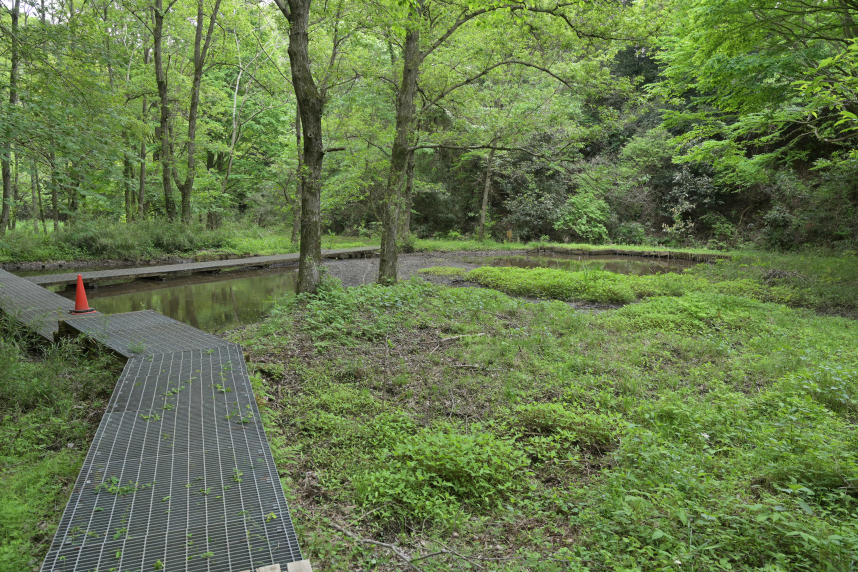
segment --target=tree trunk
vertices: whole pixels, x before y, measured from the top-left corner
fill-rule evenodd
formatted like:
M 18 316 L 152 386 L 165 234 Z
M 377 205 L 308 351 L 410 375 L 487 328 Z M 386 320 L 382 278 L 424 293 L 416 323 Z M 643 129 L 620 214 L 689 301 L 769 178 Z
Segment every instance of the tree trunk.
M 140 165 L 139 180 L 137 202 L 137 220 L 145 220 L 146 210 L 145 196 L 146 184 L 147 151 L 146 148 L 145 138 L 141 140 L 140 149 Z
M 153 11 L 153 46 L 156 80 L 160 102 L 160 121 L 158 131 L 161 141 L 161 147 L 160 154 L 166 215 L 170 221 L 174 221 L 176 217 L 176 207 L 173 199 L 171 177 L 172 157 L 169 124 L 170 116 L 167 79 L 163 65 L 162 42 L 164 17 L 162 0 L 155 0 Z
M 846 0 L 840 0 L 839 5 L 842 12 L 843 29 L 845 37 L 851 40 L 858 36 L 858 25 L 857 27 L 852 12 L 853 8 L 849 5 L 853 3 Z
M 480 216 L 478 240 L 483 241 L 484 239 L 485 224 L 491 183 L 493 160 L 495 152 L 495 148 L 492 148 L 487 159 L 484 188 L 483 192 Z
M 12 187 L 12 195 L 13 199 L 12 203 L 15 209 L 10 218 L 10 230 L 13 231 L 16 229 L 17 220 L 19 216 L 20 209 L 19 176 L 19 153 L 16 149 L 15 153 L 14 172 Z
M 396 109 L 396 131 L 392 147 L 390 171 L 382 200 L 382 233 L 378 284 L 394 284 L 397 280 L 397 236 L 399 229 L 399 218 L 402 207 L 402 185 L 409 153 L 409 140 L 414 113 L 414 96 L 416 89 L 420 61 L 419 42 L 419 31 L 411 29 L 406 32 L 403 54 L 403 69 L 402 80 L 397 94 Z
M 67 217 L 66 224 L 70 227 L 76 224 L 79 212 L 80 202 L 80 182 L 79 178 L 76 174 L 77 169 L 74 163 L 69 163 L 66 173 L 67 189 L 69 196 L 69 211 Z
M 46 236 L 48 232 L 47 228 L 43 203 L 39 177 L 38 168 L 34 161 L 34 172 L 35 178 L 36 194 L 38 199 L 39 209 L 39 216 L 41 220 L 43 232 Z
M 308 47 L 309 15 L 311 0 L 288 0 L 288 8 L 283 0 L 274 0 L 290 23 L 290 31 L 288 51 L 293 84 L 302 124 L 304 167 L 299 174 L 302 193 L 299 268 L 297 289 L 299 293 L 316 291 L 321 279 L 321 214 L 320 210 L 321 170 L 325 152 L 323 147 L 321 122 L 323 109 L 323 101 L 312 75 Z
M 139 184 L 137 202 L 137 213 L 136 217 L 139 221 L 145 218 L 145 197 L 147 156 L 146 141 L 145 132 L 141 135 L 139 157 L 140 161 Z M 144 94 L 142 100 L 141 123 L 145 125 L 148 110 L 147 95 Z M 148 65 L 149 61 L 149 48 L 144 49 L 144 65 Z
M 2 206 L 0 210 L 0 236 L 4 235 L 9 222 L 10 210 L 12 196 L 11 167 L 13 116 L 18 101 L 17 82 L 19 58 L 18 47 L 18 31 L 20 0 L 14 0 L 14 5 L 10 11 L 11 21 L 11 43 L 9 89 L 9 109 L 6 124 L 4 147 L 0 161 L 0 176 L 2 176 Z
M 133 184 L 134 174 L 133 165 L 130 154 L 130 145 L 127 133 L 123 131 L 123 140 L 125 148 L 123 152 L 123 183 L 124 193 L 125 213 L 126 223 L 131 223 L 133 220 L 133 204 L 135 201 Z
M 208 50 L 210 46 L 216 20 L 221 0 L 215 0 L 204 41 L 203 39 L 204 11 L 204 0 L 198 0 L 197 8 L 196 27 L 194 46 L 194 70 L 188 119 L 187 166 L 187 172 L 184 182 L 180 184 L 174 167 L 174 173 L 181 195 L 181 220 L 186 223 L 191 223 L 191 211 L 190 202 L 195 176 L 196 167 L 195 144 L 198 110 L 200 95 L 201 79 Z
M 51 191 L 52 207 L 53 231 L 57 233 L 59 226 L 59 208 L 58 185 L 55 160 L 55 156 L 53 152 L 50 153 L 51 171 Z
M 35 163 L 31 172 L 31 213 L 33 229 L 34 234 L 38 234 L 38 226 L 40 210 L 38 206 L 36 186 L 37 188 L 37 177 L 35 167 Z
M 216 230 L 219 225 L 219 216 L 217 212 L 210 210 L 207 213 L 206 228 L 209 230 Z
M 293 244 L 297 242 L 300 236 L 301 220 L 301 206 L 302 194 L 301 175 L 303 167 L 303 159 L 300 112 L 296 103 L 295 131 L 296 137 L 297 166 L 296 190 L 293 205 L 293 221 L 291 241 Z
M 406 165 L 405 178 L 405 183 L 403 197 L 403 209 L 400 215 L 400 228 L 399 239 L 401 245 L 407 245 L 410 238 L 410 228 L 413 197 L 414 156 L 414 152 L 412 149 L 409 153 Z

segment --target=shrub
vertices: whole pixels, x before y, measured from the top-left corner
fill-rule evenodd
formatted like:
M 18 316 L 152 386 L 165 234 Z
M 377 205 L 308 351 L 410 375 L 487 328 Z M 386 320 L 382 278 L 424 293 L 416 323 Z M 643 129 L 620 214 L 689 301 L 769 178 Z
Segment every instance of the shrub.
M 614 239 L 618 244 L 631 245 L 639 245 L 644 243 L 647 237 L 644 226 L 640 223 L 636 222 L 630 222 L 626 223 L 620 224 L 614 232 Z
M 562 210 L 558 220 L 554 226 L 558 230 L 571 232 L 574 236 L 593 243 L 605 243 L 608 239 L 608 232 L 606 227 L 610 214 L 610 208 L 606 202 L 594 194 L 583 192 L 569 198 Z
M 676 297 L 654 297 L 640 303 L 623 307 L 606 319 L 618 329 L 674 331 L 697 333 L 711 328 L 724 329 L 738 329 L 751 328 L 764 330 L 768 324 L 759 322 L 759 317 L 766 314 L 770 316 L 783 314 L 790 311 L 782 306 L 770 305 L 765 306 L 759 302 L 745 298 L 702 292 L 694 292 Z

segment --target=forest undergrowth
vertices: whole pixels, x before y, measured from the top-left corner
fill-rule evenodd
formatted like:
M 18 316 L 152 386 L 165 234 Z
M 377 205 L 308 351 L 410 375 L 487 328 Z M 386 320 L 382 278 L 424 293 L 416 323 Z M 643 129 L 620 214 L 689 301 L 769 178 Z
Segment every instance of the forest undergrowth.
M 317 297 L 283 300 L 268 319 L 237 334 L 257 374 L 258 391 L 268 398 L 265 421 L 306 554 L 319 569 L 332 570 L 563 570 L 854 570 L 858 548 L 858 447 L 854 428 L 858 415 L 858 329 L 853 319 L 819 314 L 819 300 L 837 300 L 853 278 L 850 265 L 818 260 L 828 278 L 805 285 L 814 295 L 785 305 L 760 292 L 774 262 L 781 272 L 814 270 L 807 260 L 763 257 L 732 263 L 708 266 L 684 275 L 664 274 L 640 302 L 596 314 L 580 313 L 561 301 L 533 302 L 484 288 L 450 288 L 416 280 L 393 287 L 368 286 L 346 289 L 328 281 Z M 397 554 L 368 540 L 397 547 Z M 490 269 L 513 275 L 521 269 Z M 608 277 L 596 272 L 595 283 Z
M 291 243 L 291 230 L 283 227 L 263 227 L 244 221 L 227 222 L 216 230 L 209 230 L 198 224 L 180 225 L 154 220 L 130 224 L 120 223 L 106 224 L 102 221 L 83 221 L 71 226 L 65 226 L 54 232 L 36 234 L 24 228 L 0 238 L 0 263 L 69 261 L 130 260 L 134 261 L 153 260 L 179 256 L 232 254 L 230 255 L 270 255 L 298 252 L 298 244 Z M 371 240 L 325 234 L 322 239 L 322 248 L 350 248 L 372 244 Z
M 533 301 L 487 288 L 453 288 L 416 279 L 391 287 L 367 286 L 346 289 L 328 280 L 316 297 L 283 298 L 267 319 L 233 334 L 246 350 L 265 425 L 305 555 L 318 570 L 711 570 L 853 570 L 858 552 L 858 438 L 858 328 L 854 319 L 827 314 L 854 309 L 855 265 L 849 258 L 757 255 L 646 279 L 591 271 L 586 278 L 608 293 L 623 285 L 640 301 L 599 313 L 579 312 L 561 300 Z M 109 358 L 84 356 L 75 344 L 40 349 L 21 334 L 6 328 L 0 341 L 0 572 L 34 569 L 41 563 L 118 373 Z M 540 286 L 539 269 L 490 268 L 503 271 L 503 284 Z M 579 273 L 557 270 L 550 280 L 579 284 Z M 776 302 L 774 287 L 791 296 Z
M 227 221 L 217 229 L 211 230 L 200 224 L 179 225 L 163 220 L 148 220 L 131 223 L 107 223 L 103 221 L 80 221 L 73 225 L 61 226 L 58 230 L 35 233 L 24 225 L 15 231 L 0 237 L 0 263 L 25 263 L 29 262 L 130 260 L 134 261 L 155 260 L 179 256 L 210 255 L 271 255 L 298 252 L 298 245 L 291 242 L 291 226 L 260 226 L 246 220 Z M 459 239 L 412 239 L 405 249 L 420 252 L 440 251 L 444 252 L 497 250 L 502 251 L 551 246 L 557 246 L 588 251 L 607 247 L 602 245 L 531 242 L 504 242 L 487 239 L 482 241 L 463 237 Z M 380 239 L 378 235 L 350 236 L 330 234 L 322 235 L 322 249 L 378 246 Z M 653 246 L 621 246 L 625 250 L 653 250 Z M 672 251 L 712 253 L 717 251 L 685 248 Z
M 121 368 L 113 358 L 88 352 L 85 356 L 80 345 L 67 342 L 52 346 L 36 345 L 31 337 L 3 320 L 0 324 L 0 572 L 21 572 L 40 568 L 98 425 Z

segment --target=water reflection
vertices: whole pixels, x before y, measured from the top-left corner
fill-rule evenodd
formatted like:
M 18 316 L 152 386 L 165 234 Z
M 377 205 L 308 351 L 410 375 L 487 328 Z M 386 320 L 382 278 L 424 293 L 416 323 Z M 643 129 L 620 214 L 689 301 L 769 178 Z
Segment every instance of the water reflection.
M 108 314 L 144 310 L 153 310 L 207 332 L 215 333 L 256 322 L 269 312 L 275 300 L 288 295 L 294 295 L 297 278 L 297 273 L 294 267 L 211 275 L 195 275 L 163 281 L 136 281 L 102 287 L 88 291 L 89 304 L 100 312 Z M 74 298 L 74 290 L 70 289 L 59 293 L 70 298 Z
M 648 275 L 672 272 L 680 272 L 695 265 L 696 262 L 674 259 L 611 255 L 597 255 L 593 256 L 558 254 L 541 254 L 539 255 L 529 255 L 498 257 L 490 259 L 488 264 L 492 266 L 532 268 L 553 268 L 574 271 L 578 271 L 586 269 L 600 269 L 621 274 Z M 486 264 L 485 259 L 477 263 Z

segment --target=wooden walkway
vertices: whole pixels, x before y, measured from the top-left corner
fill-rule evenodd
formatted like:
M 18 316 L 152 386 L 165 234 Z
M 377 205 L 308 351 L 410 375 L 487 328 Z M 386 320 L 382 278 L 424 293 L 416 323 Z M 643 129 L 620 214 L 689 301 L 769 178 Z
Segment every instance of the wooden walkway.
M 171 275 L 218 272 L 226 270 L 233 270 L 246 268 L 263 267 L 293 263 L 297 264 L 299 256 L 298 252 L 280 255 L 262 256 L 203 262 L 194 262 L 136 268 L 64 273 L 26 277 L 28 281 L 43 286 L 72 285 L 76 284 L 78 274 L 82 275 L 85 286 L 96 285 L 100 282 L 142 278 L 165 278 Z M 352 258 L 370 256 L 378 251 L 379 247 L 361 247 L 357 248 L 321 251 L 323 258 L 329 259 Z
M 70 301 L 0 269 L 0 309 L 52 341 L 55 328 L 45 327 L 44 315 L 60 326 L 57 336 L 80 336 L 106 347 L 127 360 L 89 450 L 42 568 L 41 572 L 147 572 L 153 570 L 215 572 L 310 572 L 310 563 L 303 559 L 244 361 L 241 347 L 151 311 L 111 315 L 91 314 L 74 317 L 67 314 Z

